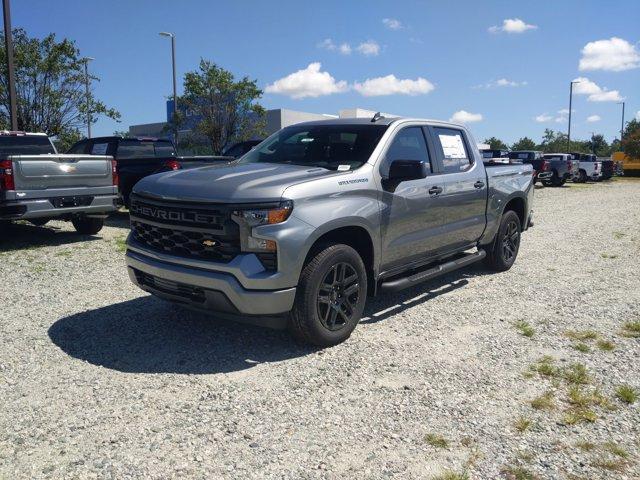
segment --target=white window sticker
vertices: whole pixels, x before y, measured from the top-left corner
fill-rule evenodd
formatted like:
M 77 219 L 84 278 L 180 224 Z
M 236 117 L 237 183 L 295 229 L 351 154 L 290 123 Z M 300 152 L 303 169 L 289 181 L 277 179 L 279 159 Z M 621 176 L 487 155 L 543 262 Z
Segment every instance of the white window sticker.
M 108 143 L 97 143 L 92 146 L 91 154 L 96 155 L 105 155 L 107 151 Z
M 467 158 L 464 146 L 462 139 L 460 135 L 453 135 L 439 134 L 439 138 L 443 151 L 444 157 L 450 159 L 458 159 Z
M 351 167 L 351 166 L 346 164 L 342 164 L 338 166 L 337 170 L 340 171 L 349 171 Z
M 519 153 L 518 156 L 519 159 L 528 159 L 528 154 L 526 153 Z

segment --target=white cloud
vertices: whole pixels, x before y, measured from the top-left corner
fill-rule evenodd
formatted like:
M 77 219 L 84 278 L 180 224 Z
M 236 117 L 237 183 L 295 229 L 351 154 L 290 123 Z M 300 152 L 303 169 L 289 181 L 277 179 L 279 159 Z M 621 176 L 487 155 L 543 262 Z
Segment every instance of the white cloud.
M 330 51 L 336 51 L 344 55 L 349 55 L 352 51 L 351 46 L 347 43 L 337 44 L 330 38 L 328 38 L 317 44 L 317 47 L 323 49 Z
M 396 94 L 411 95 L 427 94 L 435 88 L 433 84 L 424 78 L 420 77 L 414 80 L 410 79 L 398 79 L 392 74 L 384 77 L 380 77 L 368 79 L 361 83 L 355 82 L 353 86 L 355 90 L 364 96 L 379 96 Z
M 346 81 L 337 81 L 327 72 L 321 71 L 321 62 L 310 63 L 307 68 L 297 71 L 272 83 L 265 88 L 265 92 L 286 95 L 294 99 L 299 99 L 307 97 L 317 97 L 347 91 L 349 87 Z
M 467 123 L 478 122 L 483 120 L 483 115 L 479 113 L 471 113 L 464 110 L 459 110 L 454 113 L 450 119 L 451 122 L 458 123 Z
M 380 51 L 380 47 L 378 43 L 373 40 L 369 40 L 362 43 L 355 49 L 360 53 L 366 56 L 377 56 Z
M 636 114 L 635 119 L 636 117 L 636 120 L 640 121 L 640 109 Z
M 402 22 L 396 19 L 392 18 L 384 18 L 382 21 L 385 27 L 391 30 L 399 30 L 403 28 L 403 26 Z
M 617 71 L 622 71 L 640 67 L 640 53 L 635 46 L 623 39 L 615 37 L 605 40 L 600 40 L 587 43 L 582 50 L 582 56 L 579 63 L 579 70 L 584 71 L 594 70 Z
M 566 109 L 561 109 L 557 111 L 558 115 L 553 120 L 557 123 L 564 123 L 568 121 L 568 119 L 569 109 L 564 108 Z M 572 111 L 575 112 L 575 111 L 576 110 Z
M 550 121 L 553 120 L 553 116 L 552 116 L 545 113 L 535 117 L 535 121 L 539 123 L 545 123 Z
M 351 53 L 351 46 L 347 43 L 342 43 L 338 48 L 338 50 L 341 54 L 346 55 L 352 54 Z
M 601 120 L 601 117 L 598 115 L 591 115 L 587 117 L 586 121 L 590 123 L 592 123 L 597 122 Z
M 503 20 L 502 26 L 493 26 L 488 29 L 489 32 L 494 33 L 498 33 L 502 32 L 509 33 L 522 33 L 528 30 L 534 30 L 538 28 L 536 25 L 528 24 L 522 20 L 518 18 L 508 19 Z
M 528 83 L 525 81 L 519 82 L 511 80 L 504 78 L 500 78 L 500 79 L 483 84 L 477 85 L 473 87 L 474 89 L 485 88 L 487 89 L 499 87 L 513 87 L 526 86 Z
M 610 90 L 605 87 L 601 87 L 594 82 L 585 77 L 578 77 L 572 81 L 580 83 L 574 83 L 573 92 L 578 95 L 588 95 L 587 100 L 593 102 L 618 102 L 624 99 L 620 94 L 618 90 Z

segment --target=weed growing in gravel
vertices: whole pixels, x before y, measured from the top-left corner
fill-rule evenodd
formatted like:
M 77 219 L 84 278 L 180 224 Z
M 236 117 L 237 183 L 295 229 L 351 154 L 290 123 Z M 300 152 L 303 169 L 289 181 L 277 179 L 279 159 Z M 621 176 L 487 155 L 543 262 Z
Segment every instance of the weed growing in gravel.
M 601 257 L 604 259 L 614 259 L 618 258 L 618 255 L 613 254 L 601 253 Z
M 626 236 L 626 234 L 621 232 L 613 232 L 613 237 L 616 239 L 621 239 Z
M 633 321 L 631 322 L 626 322 L 623 326 L 623 336 L 634 338 L 640 337 L 640 321 Z
M 512 480 L 536 480 L 538 477 L 534 474 L 525 468 L 520 466 L 513 466 L 509 465 L 502 468 L 501 472 L 507 479 Z
M 598 334 L 595 330 L 574 331 L 570 330 L 566 331 L 564 335 L 568 338 L 578 341 L 582 341 L 593 340 L 598 338 Z
M 425 442 L 434 447 L 441 448 L 446 448 L 449 446 L 449 442 L 442 436 L 438 434 L 434 433 L 427 433 L 424 438 Z
M 60 257 L 67 257 L 71 256 L 72 252 L 73 251 L 69 249 L 67 250 L 63 250 L 55 253 L 55 256 Z
M 591 351 L 590 347 L 587 344 L 583 343 L 578 343 L 573 345 L 573 348 L 578 351 L 582 353 L 590 353 Z
M 563 370 L 563 377 L 565 381 L 571 384 L 582 385 L 590 383 L 591 380 L 586 367 L 584 364 L 574 363 L 568 367 Z
M 599 340 L 597 343 L 598 348 L 603 351 L 608 351 L 606 352 L 612 351 L 615 349 L 615 345 L 613 342 L 606 340 Z
M 124 237 L 119 237 L 114 240 L 116 247 L 117 251 L 122 253 L 126 252 L 126 238 Z
M 534 399 L 530 403 L 532 407 L 537 410 L 553 410 L 555 407 L 554 396 L 553 392 L 549 391 Z
M 591 465 L 597 468 L 605 469 L 605 470 L 621 472 L 626 468 L 626 461 L 622 459 L 614 459 L 598 458 L 591 463 Z
M 469 480 L 470 477 L 466 471 L 460 473 L 450 470 L 446 470 L 441 474 L 433 478 L 433 480 Z
M 608 408 L 611 406 L 607 399 L 597 388 L 592 391 L 584 391 L 581 387 L 574 385 L 569 388 L 568 393 L 568 401 L 573 407 L 583 408 L 593 406 L 600 406 Z
M 609 452 L 616 456 L 623 458 L 627 458 L 629 457 L 629 453 L 622 447 L 618 445 L 614 442 L 606 442 L 603 446 L 604 449 Z
M 549 377 L 549 378 L 558 376 L 560 370 L 554 365 L 555 361 L 552 357 L 548 356 L 544 356 L 533 365 L 530 368 L 531 371 L 540 375 L 544 377 Z
M 596 449 L 597 445 L 594 443 L 586 441 L 579 441 L 576 443 L 576 447 L 583 451 L 588 452 L 590 452 Z
M 638 391 L 629 385 L 624 384 L 620 386 L 616 389 L 616 397 L 621 401 L 628 404 L 632 404 L 637 401 L 639 396 Z
M 535 329 L 527 322 L 523 320 L 520 320 L 515 323 L 514 324 L 515 328 L 519 331 L 519 333 L 526 337 L 530 338 L 534 336 L 535 332 Z
M 514 426 L 516 430 L 520 433 L 523 433 L 529 429 L 533 422 L 529 419 L 521 416 L 514 422 Z
M 588 408 L 577 407 L 573 407 L 565 411 L 564 422 L 568 425 L 574 425 L 580 423 L 592 423 L 596 421 L 598 417 L 596 413 L 592 410 Z

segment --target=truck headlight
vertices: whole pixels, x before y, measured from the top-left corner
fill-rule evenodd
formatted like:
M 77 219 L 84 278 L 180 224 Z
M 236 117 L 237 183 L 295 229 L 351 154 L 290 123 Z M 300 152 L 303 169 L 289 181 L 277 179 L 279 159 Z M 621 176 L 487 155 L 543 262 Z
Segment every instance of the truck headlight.
M 259 238 L 253 236 L 253 228 L 258 226 L 278 224 L 287 220 L 291 213 L 293 208 L 293 201 L 287 200 L 274 205 L 256 206 L 247 206 L 247 208 L 238 209 L 233 212 L 232 217 L 240 227 L 240 231 L 241 251 L 248 252 L 264 253 L 277 251 L 277 246 L 276 241 Z

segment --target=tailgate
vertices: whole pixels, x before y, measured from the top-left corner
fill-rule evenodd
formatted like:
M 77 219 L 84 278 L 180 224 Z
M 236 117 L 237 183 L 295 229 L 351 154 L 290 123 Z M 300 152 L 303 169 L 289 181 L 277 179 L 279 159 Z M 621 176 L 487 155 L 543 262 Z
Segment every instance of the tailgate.
M 69 155 L 50 154 L 46 155 L 25 155 L 8 157 L 13 163 L 15 190 L 36 190 L 60 188 L 75 188 L 108 186 L 112 185 L 112 174 L 111 157 L 95 155 Z

